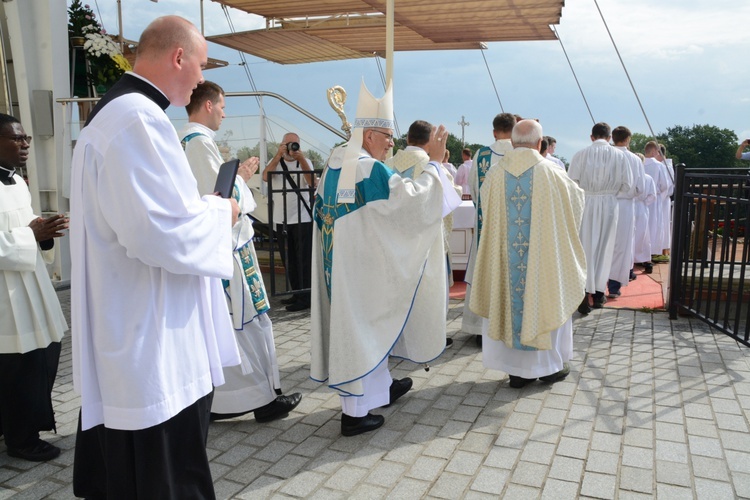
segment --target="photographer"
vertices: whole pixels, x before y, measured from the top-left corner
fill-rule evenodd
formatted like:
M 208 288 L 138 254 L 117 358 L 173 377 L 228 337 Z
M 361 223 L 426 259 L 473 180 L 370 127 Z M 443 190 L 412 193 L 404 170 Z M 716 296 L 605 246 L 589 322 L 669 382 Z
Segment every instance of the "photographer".
M 280 179 L 283 179 L 284 193 L 278 192 L 273 193 L 273 218 L 284 264 L 292 290 L 308 289 L 303 292 L 297 292 L 291 297 L 283 301 L 287 311 L 293 312 L 310 309 L 311 243 L 312 228 L 311 221 L 312 202 L 308 189 L 315 186 L 316 179 L 309 161 L 305 158 L 300 149 L 300 137 L 294 133 L 286 133 L 276 154 L 263 171 L 263 181 L 269 182 L 269 172 L 276 171 L 288 172 L 281 176 L 275 176 L 272 187 L 274 191 L 281 189 Z M 311 173 L 303 175 L 288 173 L 304 171 Z M 286 233 L 283 232 L 283 223 L 286 219 Z M 286 243 L 287 253 L 283 252 Z
M 750 152 L 744 152 L 746 147 L 750 146 L 750 139 L 747 139 L 741 142 L 736 152 L 736 159 L 741 160 L 750 160 Z

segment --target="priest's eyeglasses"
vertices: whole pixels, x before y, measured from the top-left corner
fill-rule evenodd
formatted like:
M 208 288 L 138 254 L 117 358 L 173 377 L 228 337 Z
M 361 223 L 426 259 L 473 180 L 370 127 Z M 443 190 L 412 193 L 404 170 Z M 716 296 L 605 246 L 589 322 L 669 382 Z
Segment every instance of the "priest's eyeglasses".
M 393 134 L 389 134 L 376 129 L 371 129 L 376 132 L 384 135 L 389 142 L 391 142 L 395 139 L 394 138 Z
M 25 142 L 28 144 L 30 144 L 32 140 L 32 136 L 28 135 L 11 135 L 9 136 L 1 136 L 3 137 L 14 141 L 19 145 Z

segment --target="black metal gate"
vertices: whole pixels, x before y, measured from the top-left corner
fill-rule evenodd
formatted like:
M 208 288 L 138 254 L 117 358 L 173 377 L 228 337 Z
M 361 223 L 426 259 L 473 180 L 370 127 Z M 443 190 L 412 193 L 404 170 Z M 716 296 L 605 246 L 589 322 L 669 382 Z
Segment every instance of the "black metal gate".
M 691 314 L 745 345 L 750 346 L 750 256 L 746 238 L 750 231 L 748 216 L 750 209 L 750 181 L 748 169 L 688 169 L 683 164 L 676 166 L 675 177 L 674 222 L 670 271 L 669 310 L 670 318 L 675 319 L 678 314 Z
M 268 171 L 268 236 L 271 244 L 269 249 L 270 269 L 270 288 L 271 296 L 284 295 L 295 292 L 310 292 L 309 274 L 311 255 L 309 250 L 290 256 L 287 242 L 292 238 L 297 241 L 306 241 L 301 232 L 312 232 L 312 224 L 303 222 L 311 219 L 314 200 L 315 188 L 310 185 L 309 179 L 322 173 L 321 169 L 310 171 Z M 280 257 L 285 269 L 286 286 L 284 290 L 277 290 L 276 281 L 276 272 L 277 256 Z M 274 200 L 283 207 L 281 220 L 274 220 Z M 291 178 L 296 188 L 284 181 L 286 175 Z M 288 213 L 287 209 L 290 205 L 296 208 L 294 215 Z M 297 271 L 298 276 L 292 276 L 290 271 Z M 305 236 L 310 241 L 311 233 Z M 303 214 L 310 216 L 304 219 Z M 296 258 L 296 263 L 290 260 Z

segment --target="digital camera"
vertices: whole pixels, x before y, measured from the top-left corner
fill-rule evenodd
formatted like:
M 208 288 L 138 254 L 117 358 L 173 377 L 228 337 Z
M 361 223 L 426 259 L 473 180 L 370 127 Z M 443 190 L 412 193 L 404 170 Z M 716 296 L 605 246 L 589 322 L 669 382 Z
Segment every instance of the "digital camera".
M 290 153 L 295 152 L 300 150 L 300 144 L 296 142 L 290 142 L 286 144 L 287 151 Z

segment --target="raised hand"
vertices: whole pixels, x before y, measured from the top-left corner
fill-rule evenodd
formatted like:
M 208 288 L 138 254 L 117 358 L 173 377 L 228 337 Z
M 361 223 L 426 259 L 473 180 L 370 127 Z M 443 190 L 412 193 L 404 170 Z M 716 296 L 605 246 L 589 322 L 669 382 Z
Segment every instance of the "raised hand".
M 64 236 L 63 230 L 68 229 L 69 219 L 62 215 L 58 214 L 47 218 L 38 217 L 30 222 L 29 226 L 33 231 L 36 241 L 43 241 Z

